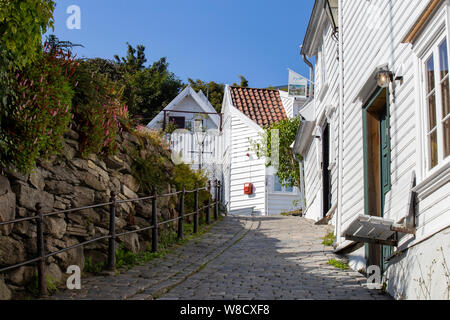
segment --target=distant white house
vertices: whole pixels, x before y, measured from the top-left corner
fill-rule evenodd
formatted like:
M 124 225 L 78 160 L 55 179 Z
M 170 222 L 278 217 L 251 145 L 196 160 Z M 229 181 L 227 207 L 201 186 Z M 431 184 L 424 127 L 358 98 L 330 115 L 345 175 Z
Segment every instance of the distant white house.
M 334 225 L 336 235 L 335 252 L 349 254 L 351 268 L 358 270 L 378 266 L 384 274 L 388 292 L 397 299 L 449 299 L 450 291 L 450 95 L 448 58 L 450 31 L 450 0 L 371 1 L 335 0 L 316 0 L 302 47 L 302 55 L 315 58 L 314 98 L 301 112 L 303 117 L 293 149 L 304 158 L 306 217 L 317 220 L 328 217 Z
M 181 161 L 189 164 L 195 169 L 201 168 L 207 170 L 211 179 L 221 178 L 220 158 L 222 153 L 221 130 L 221 115 L 217 113 L 202 91 L 196 92 L 192 87 L 188 86 L 155 117 L 146 127 L 159 130 L 168 128 L 169 124 L 173 124 L 178 129 L 166 135 L 166 137 L 169 141 L 174 161 Z
M 223 201 L 230 214 L 267 215 L 296 210 L 301 207 L 301 196 L 298 188 L 283 187 L 279 182 L 273 167 L 266 167 L 266 158 L 259 159 L 252 147 L 252 141 L 259 140 L 264 127 L 287 118 L 296 116 L 300 107 L 304 104 L 306 97 L 289 97 L 287 92 L 276 90 L 234 87 L 226 86 L 222 109 L 223 117 L 223 156 L 222 160 L 223 184 Z M 252 190 L 245 190 L 250 183 Z

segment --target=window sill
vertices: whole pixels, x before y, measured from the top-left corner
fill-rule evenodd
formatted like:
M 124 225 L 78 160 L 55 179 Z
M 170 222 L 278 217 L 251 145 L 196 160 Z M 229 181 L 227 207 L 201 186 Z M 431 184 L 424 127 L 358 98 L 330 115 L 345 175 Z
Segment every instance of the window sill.
M 286 192 L 280 191 L 282 192 L 278 191 L 270 191 L 269 194 L 272 195 L 289 195 L 294 196 L 298 194 L 297 192 Z
M 443 165 L 433 170 L 432 174 L 427 177 L 421 182 L 416 185 L 412 190 L 417 193 L 417 195 L 420 200 L 424 199 L 430 195 L 444 185 L 449 182 L 450 178 L 450 161 L 447 160 Z

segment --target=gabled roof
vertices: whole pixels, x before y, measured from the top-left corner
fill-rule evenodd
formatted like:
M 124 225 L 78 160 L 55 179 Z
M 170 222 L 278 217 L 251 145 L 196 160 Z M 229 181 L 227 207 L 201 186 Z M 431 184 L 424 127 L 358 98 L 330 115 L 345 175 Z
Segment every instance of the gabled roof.
M 173 99 L 160 113 L 147 124 L 147 127 L 151 127 L 155 125 L 159 121 L 163 120 L 163 111 L 169 111 L 175 109 L 176 107 L 185 97 L 190 96 L 192 97 L 204 112 L 211 113 L 215 113 L 219 116 L 219 115 L 214 108 L 209 102 L 202 92 L 197 93 L 191 86 L 187 86 L 182 92 L 178 94 L 178 96 Z M 219 127 L 219 118 L 213 114 L 209 114 L 212 121 Z
M 271 125 L 274 123 L 287 119 L 287 116 L 278 90 L 253 88 L 233 87 L 229 87 L 233 106 L 243 113 L 252 120 L 262 127 Z
M 311 57 L 317 54 L 317 50 L 322 40 L 322 36 L 323 30 L 327 24 L 327 17 L 324 9 L 325 1 L 323 0 L 315 0 L 314 6 L 311 14 L 307 29 L 301 48 L 301 54 L 305 54 L 306 56 Z

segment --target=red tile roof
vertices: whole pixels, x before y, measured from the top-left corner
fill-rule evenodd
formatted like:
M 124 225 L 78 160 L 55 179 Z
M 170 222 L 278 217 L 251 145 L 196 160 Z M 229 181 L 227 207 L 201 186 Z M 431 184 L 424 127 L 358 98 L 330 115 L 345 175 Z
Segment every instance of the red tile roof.
M 285 110 L 282 104 L 281 98 L 278 90 L 235 87 L 230 87 L 231 94 L 233 105 L 239 110 L 262 127 L 269 126 L 287 118 Z

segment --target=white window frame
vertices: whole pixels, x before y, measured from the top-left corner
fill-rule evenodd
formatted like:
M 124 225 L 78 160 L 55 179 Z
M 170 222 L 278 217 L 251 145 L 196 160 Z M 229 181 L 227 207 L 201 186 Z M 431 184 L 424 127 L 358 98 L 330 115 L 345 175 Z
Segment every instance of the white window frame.
M 282 191 L 275 191 L 275 181 L 277 178 L 280 179 L 275 175 L 277 174 L 273 174 L 272 177 L 272 187 L 271 189 L 273 194 L 280 194 L 289 195 L 293 195 L 297 194 L 296 187 L 294 186 L 292 187 L 292 191 L 286 191 L 286 187 L 280 184 L 282 189 Z
M 429 176 L 439 170 L 450 161 L 450 156 L 444 156 L 443 123 L 450 117 L 448 114 L 444 119 L 442 112 L 442 97 L 440 73 L 440 59 L 439 48 L 443 41 L 447 39 L 447 54 L 450 59 L 449 41 L 448 32 L 442 32 L 438 37 L 434 39 L 431 45 L 425 53 L 421 56 L 420 61 L 421 83 L 421 89 L 422 95 L 421 100 L 422 136 L 424 149 L 423 156 L 423 160 L 425 176 Z M 427 85 L 426 64 L 431 56 L 433 56 L 434 68 L 434 85 L 436 120 L 438 159 L 437 164 L 431 168 L 430 157 L 431 157 L 429 140 L 428 135 L 430 131 L 428 127 L 429 119 L 427 96 L 428 98 Z
M 330 139 L 329 143 L 330 161 L 329 165 L 328 170 L 332 171 L 336 166 L 337 160 L 336 145 L 335 140 L 337 136 L 336 135 L 337 127 L 336 129 L 335 112 L 336 108 L 332 106 L 327 106 L 326 111 L 327 123 L 328 121 L 330 133 L 329 139 Z

